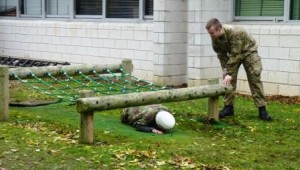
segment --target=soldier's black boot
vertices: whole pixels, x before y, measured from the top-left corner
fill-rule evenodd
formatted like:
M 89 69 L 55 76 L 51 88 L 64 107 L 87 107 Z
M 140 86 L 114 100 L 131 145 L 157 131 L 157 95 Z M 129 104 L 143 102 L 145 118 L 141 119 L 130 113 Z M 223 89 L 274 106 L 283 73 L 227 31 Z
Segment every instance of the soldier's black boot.
M 227 116 L 233 116 L 234 114 L 234 110 L 233 105 L 225 105 L 223 109 L 221 110 L 219 114 L 219 118 L 223 118 Z
M 266 110 L 266 107 L 264 106 L 261 107 L 259 107 L 259 115 L 260 119 L 266 121 L 270 121 L 272 119 L 270 115 L 269 116 Z

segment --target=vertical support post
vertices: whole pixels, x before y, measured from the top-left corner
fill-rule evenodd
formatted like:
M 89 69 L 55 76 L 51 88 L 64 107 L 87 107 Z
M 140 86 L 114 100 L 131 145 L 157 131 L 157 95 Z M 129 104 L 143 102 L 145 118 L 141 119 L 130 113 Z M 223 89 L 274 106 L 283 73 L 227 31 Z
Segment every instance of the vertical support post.
M 86 144 L 90 144 L 94 142 L 94 111 L 90 111 L 92 112 L 84 112 L 80 113 L 81 119 L 80 126 L 79 143 Z M 91 90 L 82 90 L 81 92 L 80 90 L 79 97 L 82 98 L 93 97 L 93 91 Z
M 132 60 L 128 59 L 124 59 L 123 61 L 122 59 L 122 67 L 124 70 L 126 72 L 130 75 L 132 75 L 133 67 Z M 129 78 L 126 80 L 130 80 L 130 76 Z M 123 74 L 122 76 L 124 76 Z
M 9 70 L 7 66 L 0 65 L 0 121 L 3 122 L 8 120 L 8 116 L 9 100 Z
M 220 120 L 219 119 L 218 106 L 219 96 L 212 96 L 214 97 L 209 97 L 208 102 L 208 115 L 209 119 L 213 118 L 216 121 Z

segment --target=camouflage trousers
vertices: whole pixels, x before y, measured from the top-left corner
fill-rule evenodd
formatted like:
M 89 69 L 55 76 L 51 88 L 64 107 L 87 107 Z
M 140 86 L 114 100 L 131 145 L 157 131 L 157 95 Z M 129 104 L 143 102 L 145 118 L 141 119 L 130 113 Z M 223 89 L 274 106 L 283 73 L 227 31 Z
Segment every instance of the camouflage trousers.
M 245 69 L 250 89 L 254 100 L 254 104 L 258 107 L 265 106 L 265 99 L 264 94 L 263 85 L 261 81 L 261 75 L 262 67 L 261 60 L 256 51 L 246 56 L 240 61 L 230 65 L 232 72 L 237 74 L 232 75 L 232 78 L 231 83 L 233 87 L 233 92 L 224 96 L 224 103 L 225 105 L 229 105 L 234 104 L 234 94 L 236 89 L 238 70 L 242 63 L 244 68 Z

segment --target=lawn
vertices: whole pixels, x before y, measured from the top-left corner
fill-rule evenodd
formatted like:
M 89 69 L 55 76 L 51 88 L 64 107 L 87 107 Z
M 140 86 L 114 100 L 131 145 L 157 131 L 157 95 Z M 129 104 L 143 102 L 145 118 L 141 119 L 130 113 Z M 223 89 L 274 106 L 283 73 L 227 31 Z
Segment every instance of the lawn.
M 258 112 L 251 99 L 239 96 L 236 100 L 235 116 L 222 120 L 216 124 L 206 124 L 202 121 L 207 113 L 207 99 L 203 99 L 180 102 L 176 102 L 165 104 L 175 115 L 176 125 L 172 133 L 161 135 L 139 132 L 129 126 L 122 124 L 119 119 L 120 109 L 102 112 L 96 112 L 94 119 L 95 123 L 95 143 L 91 145 L 78 144 L 79 130 L 79 115 L 76 111 L 75 106 L 67 103 L 58 103 L 44 106 L 30 107 L 10 107 L 9 122 L 0 122 L 0 168 L 9 170 L 18 169 L 125 169 L 253 169 L 279 169 L 300 169 L 300 122 L 300 104 L 285 104 L 274 101 L 268 102 L 268 111 L 274 117 L 272 122 L 264 122 L 258 119 Z

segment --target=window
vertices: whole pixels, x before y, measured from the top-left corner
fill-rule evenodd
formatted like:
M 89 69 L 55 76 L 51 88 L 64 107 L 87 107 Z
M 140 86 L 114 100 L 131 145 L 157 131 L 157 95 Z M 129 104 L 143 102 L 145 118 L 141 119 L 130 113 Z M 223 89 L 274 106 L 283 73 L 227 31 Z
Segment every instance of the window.
M 79 18 L 92 19 L 112 19 L 110 18 L 117 19 L 153 19 L 153 0 L 0 0 L 0 16 L 13 16 L 19 18 L 19 17 L 36 18 L 59 18 L 57 17 L 64 18 L 75 19 Z
M 236 6 L 235 11 L 235 15 L 238 16 L 283 16 L 284 12 L 284 0 L 236 0 L 235 5 Z
M 0 3 L 0 16 L 16 16 L 17 8 L 17 0 L 1 0 Z
M 76 14 L 79 15 L 102 15 L 102 0 L 76 0 Z
M 46 2 L 47 6 L 46 4 L 47 9 L 46 7 L 47 14 L 52 15 L 68 15 L 69 13 L 69 2 L 71 1 L 67 0 L 47 0 Z
M 300 20 L 300 0 L 235 0 L 234 3 L 235 8 L 234 9 L 235 14 L 234 19 L 237 20 L 271 20 L 276 21 L 281 20 L 285 21 L 294 20 Z
M 290 3 L 291 8 L 290 17 L 291 20 L 300 20 L 300 2 L 299 2 L 300 0 L 291 0 L 291 5 Z
M 107 18 L 138 18 L 139 16 L 139 0 L 109 0 L 105 3 L 107 3 Z
M 21 3 L 21 14 L 28 15 L 42 15 L 42 1 L 40 0 L 22 0 Z
M 148 15 L 153 16 L 153 0 L 145 0 L 145 9 L 144 7 L 145 13 L 144 11 L 145 15 L 150 16 Z

